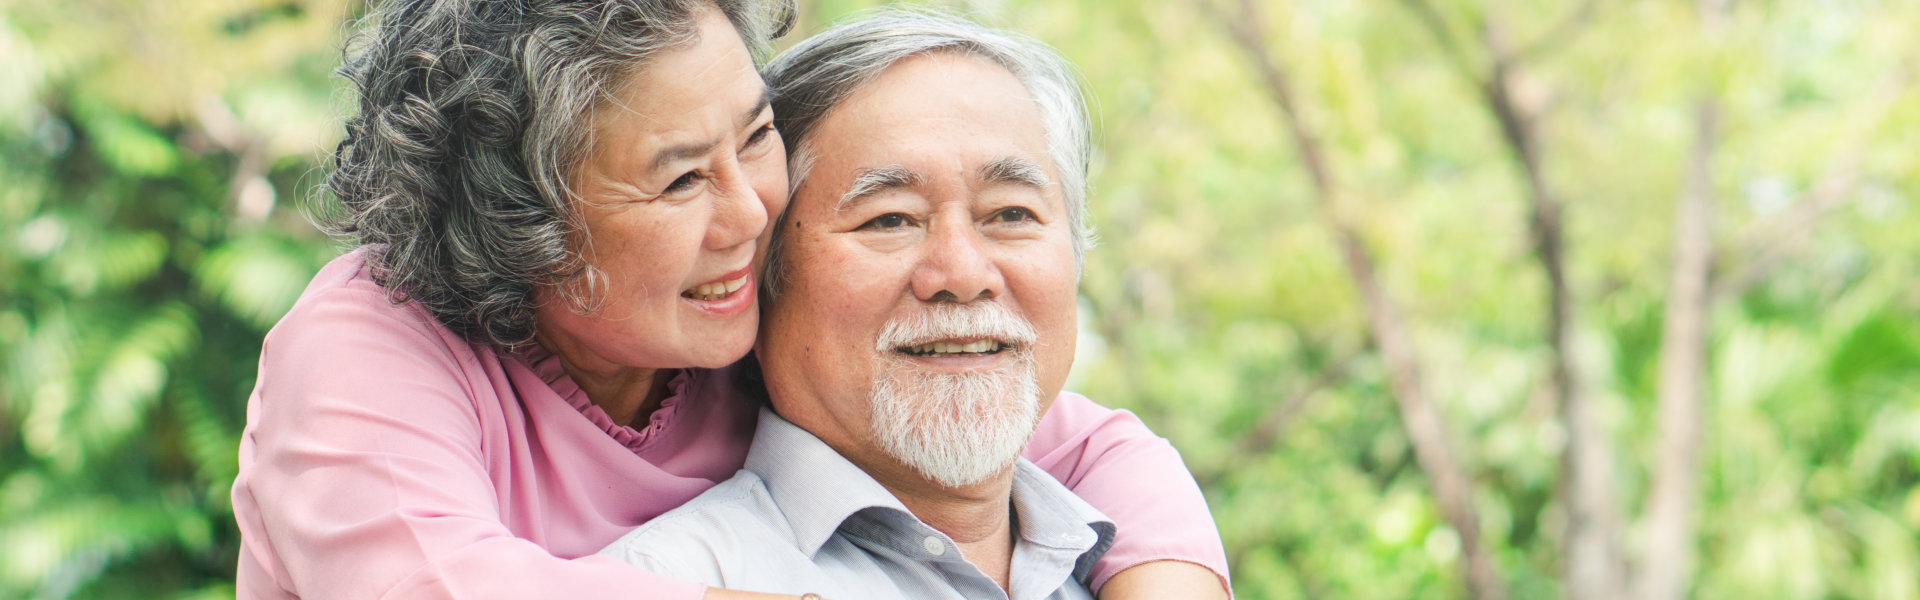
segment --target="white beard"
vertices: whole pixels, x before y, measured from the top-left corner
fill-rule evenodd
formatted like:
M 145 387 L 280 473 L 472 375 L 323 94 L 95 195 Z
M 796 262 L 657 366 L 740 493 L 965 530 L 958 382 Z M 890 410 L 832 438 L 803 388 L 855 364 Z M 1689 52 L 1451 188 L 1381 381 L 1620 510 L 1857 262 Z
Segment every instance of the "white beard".
M 1013 353 L 1014 365 L 990 371 L 959 374 L 927 372 L 910 360 L 889 351 L 875 375 L 870 400 L 872 434 L 881 449 L 929 479 L 952 488 L 983 482 L 1013 466 L 1028 442 L 1039 419 L 1040 396 L 1035 361 L 1030 348 L 1033 338 L 1032 327 L 1003 307 L 980 310 L 934 311 L 925 319 L 908 319 L 908 323 L 889 324 L 889 335 L 883 335 L 883 344 L 902 338 L 986 335 L 1020 342 L 1021 348 L 1004 350 Z

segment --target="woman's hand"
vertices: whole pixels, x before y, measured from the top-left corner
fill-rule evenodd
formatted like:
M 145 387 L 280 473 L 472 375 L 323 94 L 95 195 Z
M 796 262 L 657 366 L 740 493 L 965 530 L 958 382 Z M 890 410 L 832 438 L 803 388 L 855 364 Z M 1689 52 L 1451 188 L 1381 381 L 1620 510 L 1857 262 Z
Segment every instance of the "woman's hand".
M 1162 560 L 1141 564 L 1125 569 L 1108 580 L 1101 589 L 1099 595 L 1099 600 L 1137 600 L 1160 599 L 1204 600 L 1227 600 L 1229 595 L 1220 578 L 1212 570 L 1193 563 L 1171 560 Z
M 802 596 L 739 591 L 709 587 L 704 595 L 702 600 L 800 600 Z

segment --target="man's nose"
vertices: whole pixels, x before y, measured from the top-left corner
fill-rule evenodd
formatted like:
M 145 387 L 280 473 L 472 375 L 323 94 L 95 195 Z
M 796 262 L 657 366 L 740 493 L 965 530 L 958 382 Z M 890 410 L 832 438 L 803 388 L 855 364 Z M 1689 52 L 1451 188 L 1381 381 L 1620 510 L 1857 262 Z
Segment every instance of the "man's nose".
M 998 297 L 1005 292 L 1005 282 L 992 255 L 992 242 L 981 236 L 968 219 L 962 217 L 937 222 L 929 228 L 927 240 L 910 282 L 915 296 L 924 301 L 944 301 L 967 302 Z
M 706 246 L 712 249 L 725 249 L 754 241 L 764 230 L 768 221 L 766 205 L 758 195 L 749 176 L 741 169 L 741 165 L 736 162 L 723 168 L 714 181 L 715 187 L 713 220 L 707 231 Z

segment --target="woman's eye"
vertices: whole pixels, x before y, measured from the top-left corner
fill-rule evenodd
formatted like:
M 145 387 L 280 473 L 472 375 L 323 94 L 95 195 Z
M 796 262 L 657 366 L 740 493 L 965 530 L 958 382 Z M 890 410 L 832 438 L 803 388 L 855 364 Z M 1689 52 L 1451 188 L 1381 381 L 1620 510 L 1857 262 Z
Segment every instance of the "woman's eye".
M 1032 221 L 1038 220 L 1032 211 L 1024 208 L 1015 207 L 1003 210 L 997 213 L 993 217 L 994 221 L 1005 223 L 1012 223 Z
M 700 181 L 701 177 L 697 172 L 690 171 L 677 178 L 666 187 L 663 193 L 669 194 L 683 191 L 695 185 Z
M 770 122 L 754 131 L 749 137 L 747 142 L 747 146 L 752 147 L 760 144 L 771 137 L 771 134 L 777 131 L 773 123 Z
M 889 213 L 874 218 L 863 224 L 859 229 L 893 229 L 903 227 L 909 224 L 909 220 L 905 215 L 898 213 Z

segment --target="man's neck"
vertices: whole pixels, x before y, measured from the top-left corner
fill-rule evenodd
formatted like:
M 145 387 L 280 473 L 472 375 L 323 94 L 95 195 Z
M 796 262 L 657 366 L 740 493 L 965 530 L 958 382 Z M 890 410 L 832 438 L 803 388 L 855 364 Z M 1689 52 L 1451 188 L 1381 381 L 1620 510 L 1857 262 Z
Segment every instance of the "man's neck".
M 953 539 L 964 557 L 1005 590 L 1010 590 L 1010 571 L 1015 539 L 1012 530 L 1011 488 L 1012 469 L 982 482 L 957 488 L 948 487 L 929 481 L 909 469 L 902 473 L 896 469 L 887 469 L 899 477 L 875 477 L 882 485 L 897 497 L 917 518 Z

